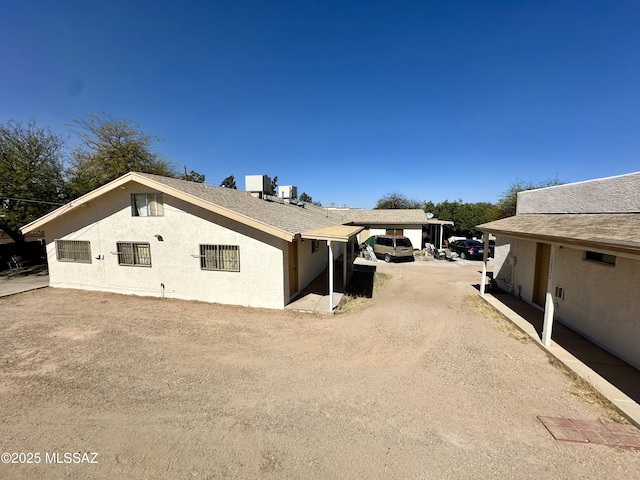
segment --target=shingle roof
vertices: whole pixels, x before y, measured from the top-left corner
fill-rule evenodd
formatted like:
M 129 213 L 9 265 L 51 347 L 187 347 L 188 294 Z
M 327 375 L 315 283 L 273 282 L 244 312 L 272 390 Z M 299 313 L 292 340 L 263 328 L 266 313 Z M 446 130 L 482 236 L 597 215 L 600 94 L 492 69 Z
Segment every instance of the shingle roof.
M 427 220 L 426 213 L 421 209 L 387 209 L 371 210 L 350 209 L 341 211 L 342 216 L 349 222 L 361 224 L 427 224 Z
M 324 216 L 321 210 L 311 209 L 306 205 L 300 206 L 283 201 L 274 197 L 269 200 L 259 199 L 245 191 L 209 185 L 149 174 L 137 174 L 144 177 L 176 189 L 205 201 L 225 208 L 255 220 L 280 229 L 293 235 L 342 223 Z
M 476 226 L 480 231 L 511 237 L 519 237 L 594 248 L 600 247 L 609 250 L 638 254 L 640 250 L 640 213 L 625 213 L 621 214 L 522 214 Z
M 36 230 L 54 219 L 66 214 L 116 188 L 123 187 L 130 182 L 136 182 L 169 195 L 174 196 L 214 212 L 274 235 L 290 242 L 297 235 L 321 230 L 327 232 L 327 228 L 352 223 L 352 218 L 367 218 L 369 223 L 419 223 L 427 223 L 426 214 L 421 210 L 381 210 L 371 211 L 361 210 L 339 211 L 321 207 L 308 203 L 297 205 L 275 197 L 257 198 L 245 191 L 214 186 L 150 174 L 131 172 L 103 186 L 98 188 L 38 219 L 22 228 L 23 233 Z

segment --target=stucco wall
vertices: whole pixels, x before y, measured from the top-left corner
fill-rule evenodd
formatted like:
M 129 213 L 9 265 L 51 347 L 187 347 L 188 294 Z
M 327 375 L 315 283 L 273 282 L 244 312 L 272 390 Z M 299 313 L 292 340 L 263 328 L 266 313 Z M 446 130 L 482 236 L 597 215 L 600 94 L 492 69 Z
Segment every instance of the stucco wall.
M 495 240 L 495 244 L 493 266 L 493 279 L 498 287 L 507 292 L 512 293 L 517 293 L 513 287 L 512 280 L 512 273 L 513 269 L 509 261 L 510 258 L 515 256 L 515 243 L 510 238 L 497 236 Z
M 552 187 L 520 192 L 517 201 L 517 214 L 536 213 L 607 213 L 640 212 L 640 172 L 630 174 L 587 181 Z
M 131 217 L 130 197 L 131 193 L 154 193 L 146 187 L 133 185 L 112 191 L 87 205 L 48 224 L 45 230 L 51 287 L 78 288 L 150 296 L 161 296 L 164 291 L 165 297 L 280 309 L 284 306 L 283 242 L 279 239 L 164 194 L 164 217 Z M 199 250 L 199 244 L 239 245 L 240 272 L 209 271 L 200 269 Z M 116 241 L 149 242 L 151 251 L 152 267 L 119 266 Z M 56 261 L 55 239 L 87 240 L 91 242 L 92 264 L 86 264 Z M 164 241 L 158 241 L 153 235 L 161 235 Z M 97 260 L 97 255 L 102 255 L 105 259 Z
M 564 287 L 564 299 L 555 299 L 555 319 L 559 320 L 634 366 L 640 369 L 640 330 L 637 326 L 637 313 L 640 308 L 640 298 L 637 293 L 640 289 L 640 261 L 617 256 L 615 266 L 605 264 L 584 259 L 584 250 L 556 246 L 552 290 L 558 285 Z
M 512 248 L 515 248 L 515 255 L 514 288 L 514 293 L 520 296 L 520 298 L 529 303 L 533 303 L 533 294 L 535 275 L 535 263 L 537 243 L 518 239 L 513 239 Z
M 319 251 L 312 252 L 312 240 L 305 240 L 304 243 L 300 242 L 298 253 L 299 277 L 299 290 L 301 290 L 317 277 L 320 273 L 326 269 L 328 264 L 328 249 L 326 241 L 319 241 Z M 336 245 L 334 242 L 333 246 L 336 250 Z
M 553 294 L 558 285 L 564 288 L 564 299 L 554 299 L 555 309 L 554 319 L 566 325 L 635 367 L 640 369 L 640 331 L 637 327 L 637 313 L 640 308 L 640 297 L 636 294 L 640 289 L 640 261 L 617 256 L 615 267 L 585 259 L 585 250 L 555 246 L 554 265 L 552 282 L 548 287 Z M 514 279 L 512 293 L 528 303 L 532 303 L 535 272 L 536 242 L 497 236 L 494 264 L 494 278 L 500 288 L 510 292 L 511 266 L 508 259 L 515 256 Z

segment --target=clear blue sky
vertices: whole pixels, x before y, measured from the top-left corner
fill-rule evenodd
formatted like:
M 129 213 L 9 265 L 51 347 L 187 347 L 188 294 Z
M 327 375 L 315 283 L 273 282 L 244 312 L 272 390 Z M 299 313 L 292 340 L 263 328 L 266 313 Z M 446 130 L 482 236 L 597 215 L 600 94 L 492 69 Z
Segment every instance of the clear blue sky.
M 539 0 L 470 1 L 326 1 L 124 1 L 15 0 L 3 2 L 0 33 L 0 122 L 32 119 L 60 134 L 69 134 L 71 120 L 99 112 L 136 121 L 147 132 L 163 138 L 156 148 L 178 164 L 205 174 L 210 185 L 233 173 L 240 189 L 247 174 L 278 175 L 280 185 L 292 184 L 323 203 L 371 208 L 384 193 L 399 192 L 419 200 L 495 201 L 517 179 L 536 182 L 556 177 L 567 182 L 640 171 L 640 1 Z

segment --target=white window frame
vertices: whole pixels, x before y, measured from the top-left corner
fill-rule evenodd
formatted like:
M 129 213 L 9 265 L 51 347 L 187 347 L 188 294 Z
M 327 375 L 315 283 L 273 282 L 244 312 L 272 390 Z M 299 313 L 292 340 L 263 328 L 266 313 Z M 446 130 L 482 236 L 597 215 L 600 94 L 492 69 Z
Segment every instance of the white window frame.
M 123 242 L 117 242 L 117 248 L 118 264 L 121 266 L 151 267 L 151 261 L 150 242 L 129 242 L 125 241 Z M 128 247 L 130 248 L 130 252 L 123 251 L 123 249 Z
M 143 193 L 141 194 L 131 194 L 131 210 L 132 216 L 137 217 L 164 216 L 164 212 L 163 193 Z
M 55 240 L 56 256 L 57 261 L 61 262 L 84 263 L 92 263 L 92 259 L 90 241 L 68 240 Z
M 200 252 L 200 270 L 235 272 L 240 272 L 240 254 L 238 245 L 227 245 L 205 244 L 200 244 L 199 248 Z

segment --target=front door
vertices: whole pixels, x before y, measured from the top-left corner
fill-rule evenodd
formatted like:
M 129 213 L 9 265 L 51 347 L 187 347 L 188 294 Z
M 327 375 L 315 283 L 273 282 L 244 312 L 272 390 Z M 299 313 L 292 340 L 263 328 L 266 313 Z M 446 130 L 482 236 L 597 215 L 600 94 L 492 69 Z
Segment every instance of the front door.
M 289 244 L 289 255 L 288 259 L 289 271 L 289 289 L 290 297 L 298 291 L 298 241 L 294 240 L 293 242 Z
M 549 267 L 551 248 L 550 244 L 538 243 L 536 251 L 536 259 L 534 283 L 533 296 L 533 303 L 544 308 L 545 304 L 546 294 L 548 285 Z

